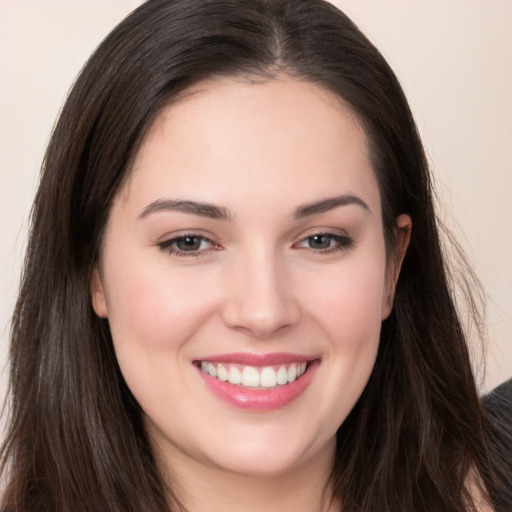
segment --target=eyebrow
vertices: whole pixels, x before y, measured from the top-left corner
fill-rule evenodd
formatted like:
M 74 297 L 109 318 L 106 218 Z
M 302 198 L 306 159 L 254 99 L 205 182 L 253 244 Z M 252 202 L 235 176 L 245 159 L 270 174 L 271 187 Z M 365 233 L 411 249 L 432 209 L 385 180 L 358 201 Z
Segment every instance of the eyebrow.
M 233 217 L 228 209 L 208 203 L 189 200 L 159 199 L 154 201 L 144 208 L 139 215 L 141 219 L 153 213 L 165 211 L 176 211 L 213 219 L 229 221 Z M 300 219 L 332 210 L 338 207 L 352 205 L 357 205 L 370 212 L 369 206 L 360 198 L 351 194 L 346 194 L 302 205 L 297 208 L 294 213 L 293 218 Z
M 294 219 L 302 219 L 302 218 L 326 212 L 341 206 L 357 205 L 370 212 L 371 211 L 367 203 L 357 196 L 350 194 L 342 195 L 310 203 L 298 207 L 294 214 Z
M 209 203 L 186 200 L 160 199 L 154 201 L 144 208 L 139 215 L 139 218 L 143 218 L 153 213 L 164 211 L 175 211 L 197 215 L 203 217 L 220 220 L 229 220 L 231 216 L 230 212 L 225 208 L 214 205 Z

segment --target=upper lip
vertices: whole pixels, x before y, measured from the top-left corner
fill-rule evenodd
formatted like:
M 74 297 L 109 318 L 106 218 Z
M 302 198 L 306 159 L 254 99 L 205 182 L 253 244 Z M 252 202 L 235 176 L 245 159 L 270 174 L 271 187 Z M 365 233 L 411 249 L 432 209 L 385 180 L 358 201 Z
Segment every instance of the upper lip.
M 201 361 L 215 363 L 230 363 L 258 367 L 270 366 L 288 363 L 295 363 L 309 362 L 319 358 L 316 357 L 298 354 L 280 352 L 263 354 L 259 354 L 244 352 L 234 353 L 220 354 L 197 359 L 196 361 L 201 362 Z

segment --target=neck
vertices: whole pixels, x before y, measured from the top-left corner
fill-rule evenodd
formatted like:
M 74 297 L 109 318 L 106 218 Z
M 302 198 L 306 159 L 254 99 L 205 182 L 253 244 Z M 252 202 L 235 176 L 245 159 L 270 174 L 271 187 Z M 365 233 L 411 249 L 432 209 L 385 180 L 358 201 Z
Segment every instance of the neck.
M 244 510 L 244 512 L 254 512 L 264 510 L 268 512 L 295 512 L 299 510 L 307 510 L 313 512 L 339 512 L 340 508 L 334 504 L 328 483 L 333 461 L 334 444 L 330 443 L 323 452 L 317 453 L 315 457 L 307 460 L 281 473 L 268 475 L 235 473 L 218 467 L 206 465 L 190 459 L 186 454 L 173 452 L 172 457 L 165 457 L 160 449 L 161 466 L 180 502 L 187 512 L 230 512 L 234 510 Z

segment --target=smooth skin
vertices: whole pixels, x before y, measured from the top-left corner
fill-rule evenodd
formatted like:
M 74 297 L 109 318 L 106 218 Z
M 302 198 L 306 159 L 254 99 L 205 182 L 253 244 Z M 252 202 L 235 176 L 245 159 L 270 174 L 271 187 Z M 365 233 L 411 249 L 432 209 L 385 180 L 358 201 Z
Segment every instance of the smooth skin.
M 412 223 L 406 214 L 397 219 L 397 244 L 387 252 L 383 233 L 379 187 L 370 162 L 367 138 L 358 119 L 341 100 L 317 85 L 285 77 L 260 83 L 226 78 L 203 82 L 159 113 L 136 157 L 131 175 L 118 194 L 109 218 L 100 260 L 91 282 L 93 307 L 99 316 L 108 318 L 121 371 L 144 412 L 146 425 L 160 464 L 191 512 L 330 510 L 327 480 L 332 466 L 336 432 L 358 399 L 370 376 L 377 354 L 381 322 L 391 311 L 396 281 L 409 238 Z M 223 353 L 260 354 L 283 352 L 316 358 L 318 365 L 306 390 L 287 406 L 272 411 L 244 411 L 220 399 L 205 385 L 196 361 Z

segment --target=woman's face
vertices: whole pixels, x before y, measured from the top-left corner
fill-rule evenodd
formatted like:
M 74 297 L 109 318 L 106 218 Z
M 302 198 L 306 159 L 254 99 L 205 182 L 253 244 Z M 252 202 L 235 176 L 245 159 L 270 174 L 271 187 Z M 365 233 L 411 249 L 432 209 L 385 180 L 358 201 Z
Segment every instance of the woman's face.
M 225 79 L 201 83 L 192 93 L 164 109 L 153 124 L 135 160 L 133 172 L 115 200 L 106 231 L 100 264 L 92 279 L 93 305 L 97 314 L 108 318 L 120 367 L 128 386 L 144 411 L 147 430 L 165 460 L 224 469 L 245 474 L 277 474 L 305 464 L 332 460 L 336 431 L 361 395 L 376 359 L 382 319 L 389 315 L 398 268 L 397 258 L 386 258 L 378 185 L 370 164 L 367 139 L 358 121 L 340 101 L 319 86 L 284 78 L 257 84 Z M 407 229 L 409 218 L 399 217 L 398 223 Z M 406 246 L 406 234 L 400 237 L 402 249 Z

